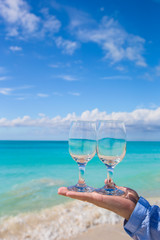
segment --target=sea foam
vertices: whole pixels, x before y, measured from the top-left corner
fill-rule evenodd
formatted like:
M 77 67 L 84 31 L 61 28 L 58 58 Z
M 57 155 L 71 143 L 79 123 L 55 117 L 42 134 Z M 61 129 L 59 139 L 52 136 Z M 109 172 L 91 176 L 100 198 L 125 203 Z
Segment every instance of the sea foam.
M 121 221 L 121 217 L 113 213 L 101 208 L 92 205 L 85 202 L 74 201 L 61 205 L 55 206 L 51 208 L 42 210 L 38 212 L 27 213 L 18 215 L 13 217 L 5 217 L 1 218 L 0 227 L 0 240 L 54 240 L 67 239 L 73 236 L 85 231 L 89 228 L 101 224 L 107 224 L 105 223 L 115 224 Z
M 55 240 L 68 239 L 80 233 L 84 232 L 88 229 L 95 226 L 103 224 L 115 224 L 121 221 L 123 219 L 114 213 L 104 209 L 100 208 L 88 203 L 74 200 L 74 201 L 70 202 L 52 207 L 53 208 L 44 209 L 38 212 L 22 213 L 18 215 L 10 217 L 4 217 L 0 219 L 0 240 Z M 160 205 L 160 198 L 150 198 L 149 201 L 152 204 Z

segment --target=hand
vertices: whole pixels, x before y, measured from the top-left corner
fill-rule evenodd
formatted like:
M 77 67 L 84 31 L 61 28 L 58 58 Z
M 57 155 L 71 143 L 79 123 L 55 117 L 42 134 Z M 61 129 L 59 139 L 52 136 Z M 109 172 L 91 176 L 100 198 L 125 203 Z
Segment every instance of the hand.
M 130 217 L 132 213 L 139 198 L 138 194 L 133 190 L 129 188 L 124 187 L 120 187 L 116 186 L 118 188 L 124 191 L 125 193 L 124 195 L 120 196 L 102 195 L 95 192 L 90 193 L 84 192 L 76 192 L 70 191 L 65 187 L 63 187 L 59 188 L 58 193 L 58 194 L 75 199 L 81 200 L 82 201 L 86 201 L 95 205 L 99 207 L 104 208 L 108 210 L 112 211 L 121 216 L 127 220 L 129 220 Z

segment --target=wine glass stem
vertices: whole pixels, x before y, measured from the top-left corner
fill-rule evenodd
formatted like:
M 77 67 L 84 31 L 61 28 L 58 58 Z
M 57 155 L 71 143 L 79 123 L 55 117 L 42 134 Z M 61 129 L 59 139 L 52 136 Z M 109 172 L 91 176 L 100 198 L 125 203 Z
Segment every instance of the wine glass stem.
M 109 166 L 107 166 L 107 177 L 108 183 L 113 183 L 113 176 L 114 168 Z
M 84 185 L 85 183 L 84 175 L 85 171 L 85 168 L 86 164 L 78 164 L 79 170 L 79 177 L 78 184 L 80 185 Z

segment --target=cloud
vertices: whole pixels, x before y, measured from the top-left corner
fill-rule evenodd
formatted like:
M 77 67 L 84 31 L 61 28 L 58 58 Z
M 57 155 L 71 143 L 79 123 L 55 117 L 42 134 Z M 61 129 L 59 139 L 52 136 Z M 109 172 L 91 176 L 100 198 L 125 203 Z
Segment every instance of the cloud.
M 1 16 L 5 21 L 8 25 L 7 24 L 8 31 L 8 35 L 11 36 L 15 36 L 19 35 L 19 32 L 20 30 L 24 32 L 31 33 L 35 32 L 38 28 L 38 25 L 40 21 L 39 17 L 38 17 L 32 13 L 31 13 L 28 5 L 25 1 L 21 0 L 13 0 L 15 1 L 9 0 L 0 0 L 0 14 Z
M 125 68 L 122 66 L 117 66 L 116 68 L 117 70 L 123 72 L 121 71 L 125 71 Z
M 53 95 L 58 96 L 63 96 L 63 94 L 58 92 L 53 92 Z
M 49 67 L 54 68 L 59 68 L 59 64 L 50 64 Z
M 64 7 L 63 5 L 63 7 L 67 12 L 70 18 L 70 23 L 68 27 L 70 31 L 77 29 L 80 27 L 81 29 L 81 27 L 86 28 L 86 26 L 89 27 L 92 25 L 94 26 L 96 23 L 96 21 L 95 20 L 91 18 L 89 14 L 85 12 L 72 7 Z
M 155 71 L 156 69 L 156 75 L 159 76 L 160 76 L 160 65 L 156 66 Z
M 41 19 L 41 24 L 42 24 L 41 28 L 41 32 L 40 32 L 43 38 L 43 35 L 44 37 L 46 33 L 49 33 L 51 37 L 55 32 L 56 34 L 59 30 L 61 26 L 61 22 L 55 17 L 57 16 L 51 15 L 49 14 L 49 10 L 46 8 L 44 9 L 41 10 L 41 11 L 44 17 L 45 18 Z
M 25 86 L 21 86 L 12 88 L 0 88 L 0 94 L 5 95 L 12 95 L 13 93 L 14 92 L 18 90 L 23 90 L 28 89 L 33 87 L 34 86 L 30 86 L 24 85 Z M 14 93 L 14 95 L 20 95 L 15 93 Z
M 46 98 L 50 96 L 47 94 L 42 93 L 38 93 L 37 96 L 42 98 Z
M 39 113 L 38 116 L 43 117 L 45 117 L 45 114 L 43 113 Z
M 153 74 L 151 73 L 145 72 L 147 73 L 144 73 L 141 77 L 146 80 L 150 81 L 154 81 L 155 77 L 155 76 L 154 72 Z
M 0 88 L 0 94 L 5 95 L 10 95 L 13 90 L 12 88 Z
M 6 73 L 6 69 L 4 67 L 0 66 L 0 74 L 2 74 Z
M 12 37 L 26 38 L 27 37 L 42 37 L 47 33 L 52 33 L 52 34 L 58 31 L 61 25 L 60 21 L 54 16 L 48 14 L 47 10 L 42 10 L 42 16 L 38 15 L 38 16 L 31 12 L 30 6 L 28 4 L 25 0 L 0 0 L 0 17 L 3 19 L 6 26 L 7 34 L 7 36 Z
M 47 117 L 43 114 L 39 114 L 39 118 L 33 119 L 29 116 L 19 117 L 12 120 L 9 120 L 5 118 L 0 118 L 0 127 L 47 127 L 52 129 L 52 131 L 56 131 L 57 133 L 64 132 L 68 133 L 71 121 L 76 120 L 91 120 L 89 121 L 98 120 L 120 120 L 125 122 L 129 138 L 133 139 L 133 135 L 137 139 L 140 137 L 146 140 L 145 137 L 145 133 L 149 133 L 149 137 L 151 138 L 153 133 L 160 140 L 160 134 L 158 134 L 160 127 L 160 107 L 155 109 L 137 109 L 131 112 L 113 112 L 109 114 L 106 112 L 101 112 L 97 109 L 90 111 L 84 111 L 79 117 L 74 113 L 70 113 L 65 116 L 67 117 L 56 116 L 52 118 Z
M 82 95 L 78 92 L 70 92 L 67 94 L 74 96 L 79 96 Z
M 18 51 L 22 51 L 22 48 L 17 46 L 10 46 L 10 48 L 9 49 L 14 52 Z
M 0 76 L 0 81 L 3 81 L 8 79 L 8 77 L 6 76 Z
M 77 81 L 78 79 L 70 75 L 60 75 L 57 77 L 67 81 Z
M 159 80 L 160 74 L 160 65 L 159 65 L 152 67 L 148 68 L 148 72 L 145 72 L 142 76 L 138 76 L 149 81 Z
M 19 97 L 15 99 L 21 101 L 22 101 L 26 99 L 23 97 Z
M 121 61 L 126 60 L 133 62 L 137 65 L 143 67 L 147 66 L 146 62 L 143 56 L 144 50 L 145 39 L 135 35 L 126 32 L 120 24 L 112 18 L 104 16 L 99 24 L 94 22 L 90 20 L 90 26 L 88 21 L 89 17 L 81 17 L 73 15 L 75 16 L 70 16 L 71 20 L 70 27 L 69 26 L 70 32 L 76 36 L 78 40 L 84 43 L 87 42 L 93 42 L 99 45 L 103 50 L 105 55 L 105 59 L 108 59 L 112 61 L 112 64 L 117 63 Z M 86 25 L 84 24 L 86 20 Z
M 111 80 L 115 80 L 120 79 L 125 80 L 129 80 L 133 79 L 129 76 L 116 75 L 114 76 L 110 76 L 104 77 L 101 79 Z
M 61 37 L 57 37 L 56 39 L 55 37 L 55 42 L 57 46 L 57 47 L 62 49 L 62 53 L 70 55 L 72 55 L 77 48 L 79 48 L 79 43 L 75 41 L 66 40 Z
M 102 13 L 104 11 L 104 7 L 101 7 L 100 10 Z

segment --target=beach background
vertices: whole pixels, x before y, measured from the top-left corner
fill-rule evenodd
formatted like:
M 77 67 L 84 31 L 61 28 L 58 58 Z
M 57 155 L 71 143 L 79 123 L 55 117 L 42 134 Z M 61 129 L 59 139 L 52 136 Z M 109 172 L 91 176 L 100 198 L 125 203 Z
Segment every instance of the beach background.
M 122 219 L 115 214 L 87 203 L 82 202 L 69 199 L 58 195 L 57 191 L 60 186 L 67 186 L 75 184 L 78 179 L 78 166 L 68 153 L 68 141 L 0 141 L 0 227 L 0 239 L 9 239 L 22 240 L 26 239 L 47 240 L 70 239 L 91 229 L 99 229 L 100 232 L 107 231 L 108 224 L 112 224 L 113 230 L 122 228 Z M 117 185 L 130 187 L 137 191 L 139 195 L 149 199 L 150 203 L 160 204 L 160 187 L 159 189 L 160 179 L 159 173 L 160 165 L 160 142 L 139 142 L 127 141 L 127 152 L 125 158 L 116 166 L 114 174 L 114 179 Z M 106 177 L 106 168 L 100 161 L 96 155 L 87 165 L 85 176 L 87 184 L 96 188 L 102 186 Z M 120 230 L 118 234 L 122 234 L 122 239 L 127 239 L 127 235 Z M 113 237 L 115 233 L 108 227 L 108 233 L 111 232 Z M 96 234 L 91 232 L 91 236 Z M 99 227 L 103 228 L 100 231 Z
M 151 204 L 160 204 L 160 95 L 160 33 L 159 29 L 160 17 L 160 0 L 116 0 L 86 1 L 72 0 L 68 1 L 62 0 L 0 0 L 0 240 L 118 240 L 125 240 L 129 239 L 123 228 L 123 219 L 113 213 L 84 202 L 76 201 L 57 195 L 58 187 L 74 185 L 78 180 L 78 167 L 69 154 L 68 145 L 69 128 L 72 121 L 77 120 L 87 121 L 108 120 L 118 120 L 123 121 L 126 127 L 127 139 L 127 149 L 126 156 L 116 167 L 114 173 L 114 180 L 117 185 L 132 188 L 140 195 L 148 199 Z M 96 155 L 86 166 L 85 178 L 88 185 L 97 188 L 102 187 L 107 175 L 105 166 Z

